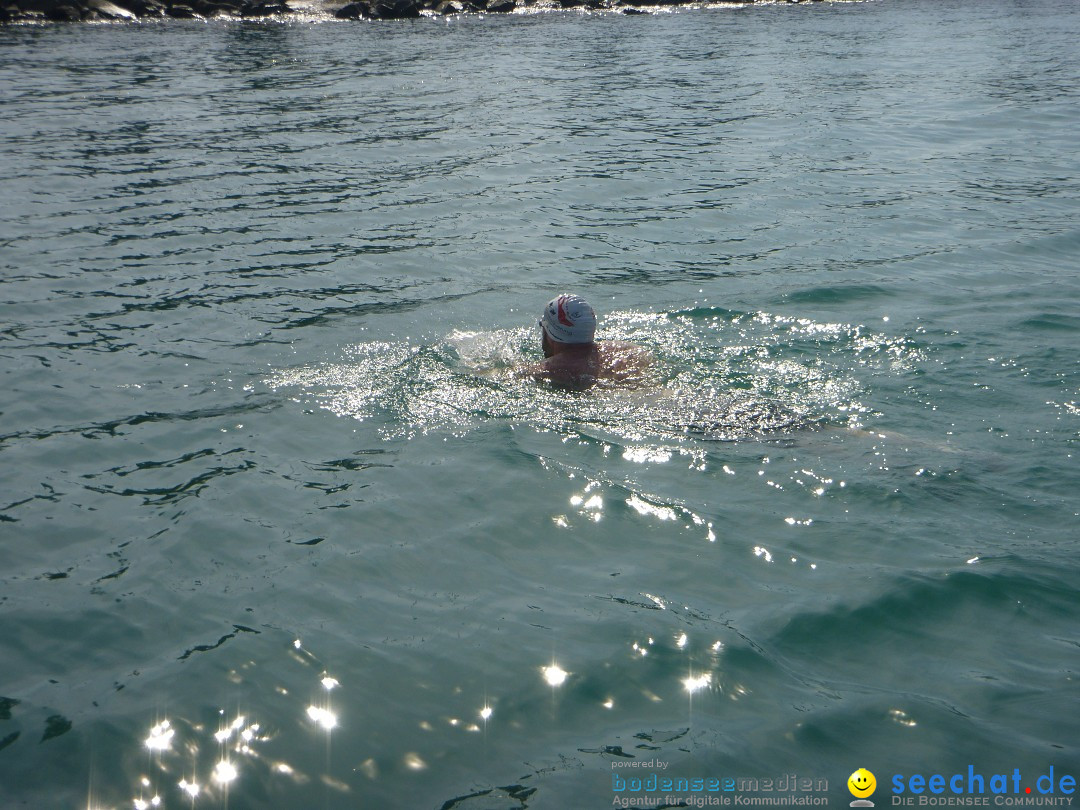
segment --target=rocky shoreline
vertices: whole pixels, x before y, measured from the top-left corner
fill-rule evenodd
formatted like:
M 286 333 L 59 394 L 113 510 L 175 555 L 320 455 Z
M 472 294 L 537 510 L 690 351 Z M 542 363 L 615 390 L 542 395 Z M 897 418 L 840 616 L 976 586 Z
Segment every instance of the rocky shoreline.
M 0 23 L 135 21 L 154 19 L 266 18 L 315 12 L 334 16 L 340 19 L 365 20 L 404 19 L 466 13 L 509 13 L 520 10 L 561 9 L 588 9 L 643 13 L 658 7 L 688 5 L 687 0 L 347 0 L 316 6 L 303 0 L 169 0 L 0 0 Z M 817 2 L 821 0 L 786 0 L 786 2 Z M 750 5 L 755 0 L 743 0 L 736 5 Z

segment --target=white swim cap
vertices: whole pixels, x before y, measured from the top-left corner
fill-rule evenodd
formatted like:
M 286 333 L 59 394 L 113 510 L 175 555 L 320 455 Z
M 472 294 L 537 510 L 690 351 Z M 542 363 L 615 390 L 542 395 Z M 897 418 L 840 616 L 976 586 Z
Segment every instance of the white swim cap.
M 545 330 L 549 338 L 561 343 L 574 344 L 585 344 L 593 342 L 596 328 L 596 317 L 592 306 L 582 298 L 576 295 L 568 295 L 564 294 L 552 299 L 544 308 L 540 322 L 541 327 Z

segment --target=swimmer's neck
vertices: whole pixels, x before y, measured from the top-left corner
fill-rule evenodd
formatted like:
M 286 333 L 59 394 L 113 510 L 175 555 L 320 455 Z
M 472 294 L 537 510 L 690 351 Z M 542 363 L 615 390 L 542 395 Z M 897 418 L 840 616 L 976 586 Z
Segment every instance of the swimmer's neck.
M 551 354 L 586 355 L 596 350 L 597 346 L 596 342 L 584 344 L 556 344 Z
M 579 356 L 586 356 L 596 351 L 597 345 L 595 341 L 587 343 L 574 343 L 576 344 L 563 343 L 549 339 L 545 333 L 543 337 L 542 345 L 545 357 L 548 358 L 558 355 Z

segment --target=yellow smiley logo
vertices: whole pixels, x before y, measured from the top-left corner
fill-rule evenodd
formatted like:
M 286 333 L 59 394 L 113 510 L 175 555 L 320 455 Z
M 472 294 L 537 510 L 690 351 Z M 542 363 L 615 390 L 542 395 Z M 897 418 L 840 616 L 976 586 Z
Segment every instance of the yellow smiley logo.
M 876 788 L 876 778 L 871 772 L 864 768 L 860 768 L 852 773 L 847 782 L 849 790 L 854 797 L 861 798 L 866 798 L 873 794 Z

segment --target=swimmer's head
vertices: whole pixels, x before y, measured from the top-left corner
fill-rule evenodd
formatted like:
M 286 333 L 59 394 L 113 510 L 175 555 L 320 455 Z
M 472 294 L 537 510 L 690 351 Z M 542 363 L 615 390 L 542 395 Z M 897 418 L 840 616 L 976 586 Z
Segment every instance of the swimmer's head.
M 593 342 L 596 328 L 596 315 L 591 305 L 579 296 L 563 294 L 553 299 L 544 307 L 539 323 L 549 339 L 563 344 L 588 344 Z

